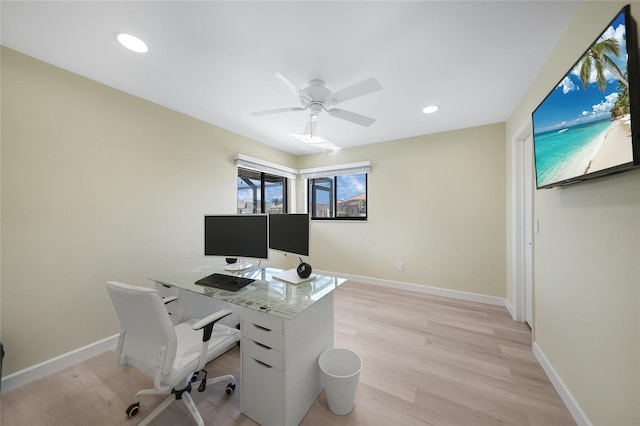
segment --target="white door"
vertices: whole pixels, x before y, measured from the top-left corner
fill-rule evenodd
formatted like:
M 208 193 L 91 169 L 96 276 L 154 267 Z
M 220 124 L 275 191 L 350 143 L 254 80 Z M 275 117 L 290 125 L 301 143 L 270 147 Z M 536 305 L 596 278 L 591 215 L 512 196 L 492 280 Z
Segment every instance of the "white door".
M 523 219 L 524 241 L 523 254 L 524 288 L 524 317 L 529 326 L 533 328 L 533 237 L 534 231 L 533 204 L 533 195 L 535 183 L 534 176 L 533 145 L 532 136 L 530 135 L 523 140 L 523 155 L 522 180 L 523 186 L 522 190 L 523 198 Z

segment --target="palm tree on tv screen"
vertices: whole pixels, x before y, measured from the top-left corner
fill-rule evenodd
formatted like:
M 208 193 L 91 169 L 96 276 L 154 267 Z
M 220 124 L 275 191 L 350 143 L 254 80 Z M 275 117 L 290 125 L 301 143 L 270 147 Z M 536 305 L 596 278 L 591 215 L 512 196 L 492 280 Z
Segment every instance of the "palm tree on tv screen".
M 580 62 L 580 70 L 579 75 L 585 90 L 590 78 L 592 68 L 595 67 L 596 73 L 596 82 L 601 91 L 605 91 L 607 83 L 606 79 L 604 75 L 604 70 L 606 69 L 623 84 L 628 87 L 628 81 L 615 63 L 609 55 L 612 55 L 616 57 L 620 56 L 620 47 L 618 41 L 614 38 L 609 38 L 600 41 L 591 46 Z
M 611 111 L 610 110 L 611 118 L 614 119 L 620 117 L 626 114 L 630 113 L 630 103 L 628 86 L 626 86 L 621 83 L 620 82 L 617 89 L 619 94 Z M 624 75 L 627 76 L 627 73 Z

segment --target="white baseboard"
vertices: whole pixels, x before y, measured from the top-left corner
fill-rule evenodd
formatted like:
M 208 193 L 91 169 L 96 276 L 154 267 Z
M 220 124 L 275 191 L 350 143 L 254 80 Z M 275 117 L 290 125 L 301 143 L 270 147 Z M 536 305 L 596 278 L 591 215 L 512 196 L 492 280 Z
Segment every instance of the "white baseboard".
M 571 393 L 550 363 L 535 341 L 532 346 L 533 352 L 551 382 L 569 411 L 578 425 L 583 426 L 591 426 L 592 424 Z
M 1 389 L 2 393 L 7 392 L 18 387 L 63 369 L 74 365 L 85 360 L 108 350 L 116 349 L 118 341 L 118 334 L 104 339 L 46 361 L 8 375 L 2 378 Z
M 505 299 L 503 298 L 478 294 L 423 285 L 375 278 L 341 273 L 328 271 L 313 271 L 319 274 L 335 276 L 367 284 L 371 284 L 411 291 L 452 298 L 500 306 L 505 306 Z
M 517 321 L 513 307 L 508 299 L 505 299 L 505 306 L 507 310 L 511 316 L 514 321 Z

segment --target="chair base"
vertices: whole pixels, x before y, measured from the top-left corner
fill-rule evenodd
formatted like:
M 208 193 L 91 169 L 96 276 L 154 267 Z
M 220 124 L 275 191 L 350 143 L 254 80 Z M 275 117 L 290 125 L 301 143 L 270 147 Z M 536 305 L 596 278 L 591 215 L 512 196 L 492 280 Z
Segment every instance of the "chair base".
M 190 379 L 182 389 L 168 388 L 162 390 L 152 389 L 145 389 L 138 392 L 135 397 L 134 403 L 126 410 L 126 414 L 131 418 L 138 413 L 138 408 L 140 404 L 140 396 L 145 395 L 168 395 L 168 397 L 146 417 L 143 421 L 139 423 L 139 426 L 144 426 L 148 424 L 153 420 L 173 402 L 179 400 L 183 401 L 187 409 L 194 419 L 198 426 L 204 426 L 204 422 L 190 394 L 193 384 L 199 383 L 199 389 L 205 382 L 206 386 L 228 381 L 225 391 L 230 396 L 235 389 L 235 380 L 234 376 L 230 375 L 219 376 L 214 378 L 206 379 L 206 374 L 203 379 L 198 381 L 197 378 L 193 383 Z

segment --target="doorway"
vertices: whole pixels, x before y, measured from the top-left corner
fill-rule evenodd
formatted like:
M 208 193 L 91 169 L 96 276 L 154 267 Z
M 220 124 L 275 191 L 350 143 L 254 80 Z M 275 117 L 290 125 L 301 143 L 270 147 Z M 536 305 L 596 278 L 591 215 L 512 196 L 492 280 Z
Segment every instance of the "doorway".
M 513 141 L 512 151 L 513 181 L 512 189 L 513 201 L 513 247 L 514 255 L 513 259 L 512 292 L 513 297 L 512 314 L 515 320 L 527 323 L 533 330 L 534 318 L 534 303 L 533 292 L 534 284 L 533 261 L 534 227 L 535 220 L 533 216 L 534 208 L 533 199 L 535 182 L 534 177 L 533 136 L 529 122 Z

